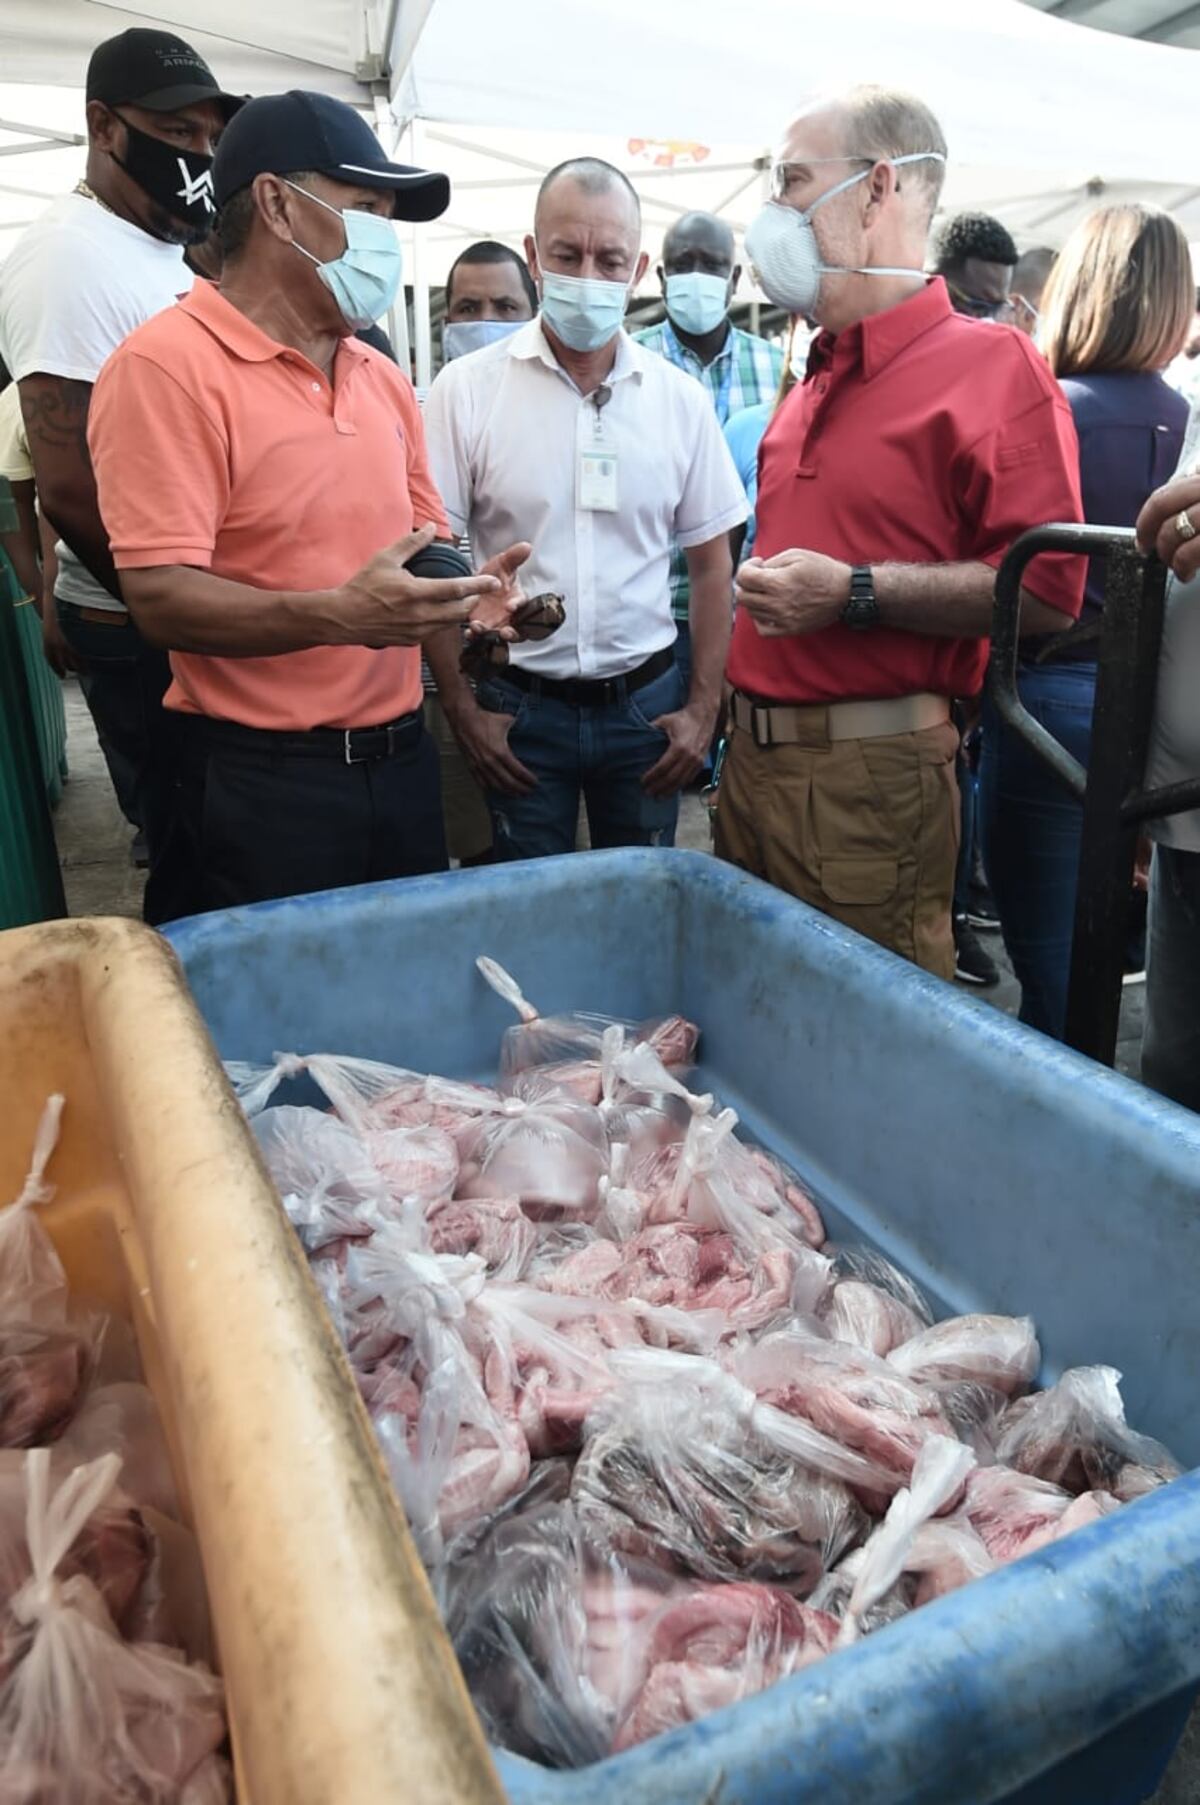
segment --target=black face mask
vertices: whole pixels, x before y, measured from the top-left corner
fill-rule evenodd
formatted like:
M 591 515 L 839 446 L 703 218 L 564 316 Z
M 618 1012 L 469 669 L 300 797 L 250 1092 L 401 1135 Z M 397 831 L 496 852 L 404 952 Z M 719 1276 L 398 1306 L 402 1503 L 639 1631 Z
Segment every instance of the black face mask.
M 195 243 L 207 237 L 215 223 L 216 211 L 213 198 L 212 157 L 180 149 L 140 130 L 117 113 L 129 134 L 125 159 L 114 158 L 133 182 L 178 223 L 180 242 Z

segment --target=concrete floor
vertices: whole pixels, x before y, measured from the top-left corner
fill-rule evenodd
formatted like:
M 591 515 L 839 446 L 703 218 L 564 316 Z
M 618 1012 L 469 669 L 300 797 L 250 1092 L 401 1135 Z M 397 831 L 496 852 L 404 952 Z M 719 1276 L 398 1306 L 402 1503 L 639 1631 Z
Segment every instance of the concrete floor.
M 132 833 L 118 810 L 85 703 L 74 681 L 66 685 L 70 777 L 55 820 L 69 909 L 73 915 L 102 914 L 139 915 L 143 878 L 132 866 L 129 854 Z M 1200 1711 L 1191 1722 L 1170 1769 L 1151 1805 L 1200 1805 Z M 1135 1076 L 1142 1024 L 1143 986 L 1128 986 L 1124 992 L 1119 1067 Z M 984 943 L 1005 970 L 1002 983 L 992 991 L 964 990 L 979 1007 L 998 1007 L 1014 1015 L 1019 1005 L 1019 989 L 1004 955 L 999 934 L 988 934 Z M 706 811 L 699 796 L 687 796 L 682 807 L 678 844 L 707 852 L 711 845 Z
M 131 865 L 130 850 L 133 832 L 120 813 L 87 707 L 77 683 L 69 679 L 64 686 L 69 774 L 55 818 L 55 830 L 69 911 L 73 915 L 140 915 L 144 876 Z

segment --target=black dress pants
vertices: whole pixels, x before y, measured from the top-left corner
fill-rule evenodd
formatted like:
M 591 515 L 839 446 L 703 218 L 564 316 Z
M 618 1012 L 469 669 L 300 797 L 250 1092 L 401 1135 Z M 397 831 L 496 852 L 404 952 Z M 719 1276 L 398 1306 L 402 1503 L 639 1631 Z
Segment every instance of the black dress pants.
M 180 861 L 196 874 L 192 894 L 165 919 L 262 901 L 447 869 L 437 752 L 418 715 L 411 718 L 389 756 L 354 758 L 298 750 L 310 736 L 262 733 L 181 715 L 177 721 L 180 777 L 172 832 L 181 837 Z

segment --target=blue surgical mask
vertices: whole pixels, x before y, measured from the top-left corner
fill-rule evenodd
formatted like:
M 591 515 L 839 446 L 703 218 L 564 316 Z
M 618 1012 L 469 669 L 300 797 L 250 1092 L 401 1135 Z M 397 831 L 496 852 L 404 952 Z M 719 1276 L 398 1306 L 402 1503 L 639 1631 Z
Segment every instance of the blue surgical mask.
M 448 362 L 483 348 L 509 336 L 527 322 L 498 320 L 447 321 L 442 327 L 443 358 Z
M 666 310 L 672 323 L 685 333 L 696 336 L 702 336 L 715 330 L 726 317 L 729 303 L 728 278 L 701 272 L 668 275 L 665 287 Z
M 389 309 L 397 296 L 403 268 L 403 251 L 392 220 L 362 210 L 335 208 L 314 194 L 289 181 L 286 185 L 343 219 L 347 247 L 339 258 L 323 262 L 295 240 L 293 246 L 317 266 L 317 273 L 332 294 L 346 323 L 355 331 L 376 323 Z
M 576 278 L 548 271 L 542 265 L 539 251 L 541 271 L 541 313 L 544 321 L 566 346 L 580 352 L 596 350 L 609 343 L 621 329 L 628 300 L 629 284 L 594 278 Z

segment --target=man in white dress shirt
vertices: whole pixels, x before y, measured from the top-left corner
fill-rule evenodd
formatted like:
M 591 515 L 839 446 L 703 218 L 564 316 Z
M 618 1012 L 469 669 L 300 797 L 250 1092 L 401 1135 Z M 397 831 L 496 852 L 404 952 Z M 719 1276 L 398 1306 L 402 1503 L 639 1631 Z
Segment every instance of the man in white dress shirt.
M 453 529 L 469 534 L 478 559 L 523 538 L 534 547 L 522 574 L 525 594 L 553 591 L 565 598 L 566 624 L 545 642 L 514 646 L 473 692 L 458 671 L 455 636 L 426 647 L 448 718 L 489 799 L 499 857 L 521 858 L 573 851 L 580 795 L 585 799 L 593 847 L 673 844 L 680 791 L 702 768 L 716 723 L 731 619 L 730 531 L 747 517 L 745 496 L 702 386 L 635 342 L 622 329 L 627 299 L 646 268 L 637 195 L 620 172 L 597 159 L 575 159 L 551 171 L 541 186 L 526 254 L 540 297 L 539 317 L 500 342 L 448 364 L 432 386 L 424 417 L 431 467 Z M 693 668 L 686 695 L 674 660 L 668 561 L 673 536 L 685 551 L 690 579 Z

